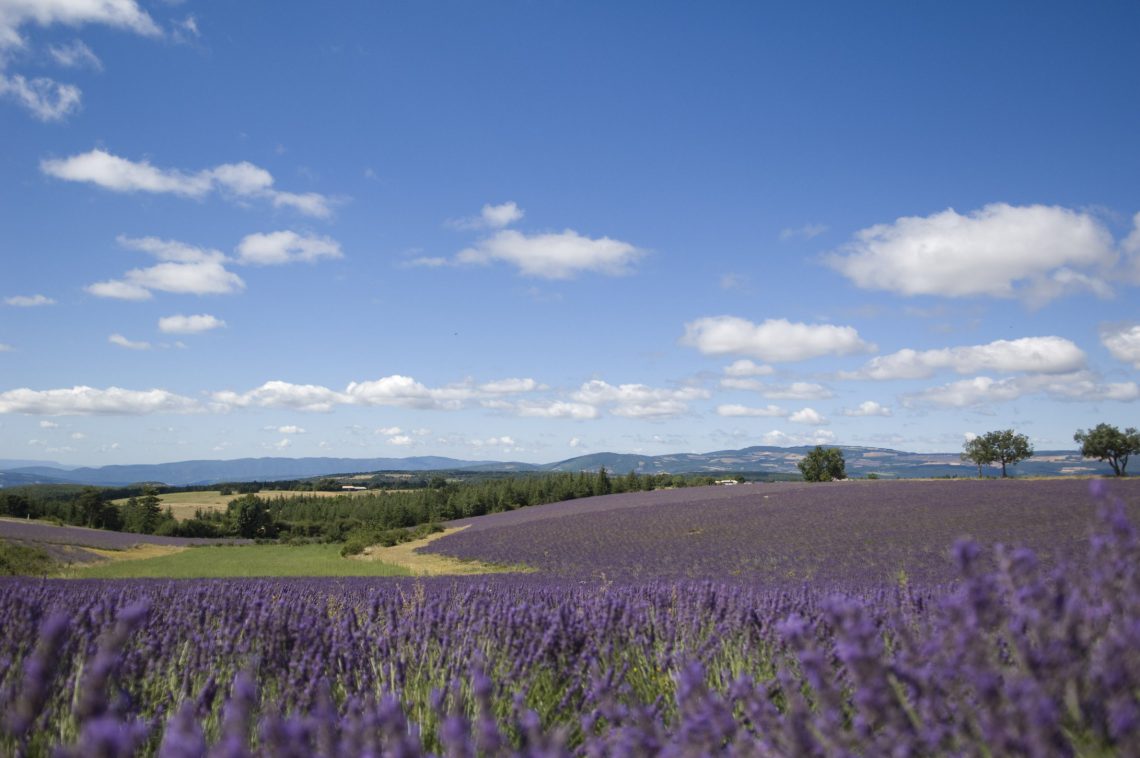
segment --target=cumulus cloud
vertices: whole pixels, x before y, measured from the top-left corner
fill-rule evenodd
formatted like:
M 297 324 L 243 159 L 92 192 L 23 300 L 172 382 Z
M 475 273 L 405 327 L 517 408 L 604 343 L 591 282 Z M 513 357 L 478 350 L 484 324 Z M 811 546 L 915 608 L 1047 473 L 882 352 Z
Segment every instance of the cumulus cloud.
M 1029 375 L 997 379 L 987 376 L 980 376 L 926 389 L 903 397 L 903 404 L 910 407 L 925 405 L 948 408 L 959 408 L 983 406 L 1016 400 L 1027 395 L 1043 394 L 1057 400 L 1092 401 L 1132 401 L 1140 398 L 1140 386 L 1136 382 L 1104 383 L 1086 370 L 1064 375 Z
M 53 416 L 66 415 L 140 415 L 154 413 L 184 413 L 199 410 L 199 405 L 195 400 L 160 389 L 138 391 L 112 387 L 101 389 L 84 386 L 38 391 L 27 388 L 15 389 L 0 393 L 0 413 L 18 413 Z
M 584 420 L 597 418 L 600 414 L 599 409 L 590 404 L 579 402 L 570 402 L 562 400 L 542 401 L 524 401 L 512 402 L 500 400 L 484 400 L 481 405 L 486 408 L 506 412 L 522 417 L 556 419 Z
M 741 359 L 736 361 L 724 368 L 724 373 L 730 377 L 748 377 L 769 375 L 774 373 L 774 368 L 768 365 L 759 365 L 748 359 Z
M 233 407 L 282 407 L 311 412 L 330 412 L 336 405 L 348 404 L 353 401 L 345 395 L 319 385 L 301 385 L 277 380 L 273 380 L 245 393 L 239 393 L 227 390 L 213 393 L 212 398 L 217 408 L 223 410 Z
M 79 109 L 81 102 L 81 90 L 74 85 L 61 83 L 47 77 L 37 77 L 29 79 L 19 74 L 7 74 L 0 70 L 0 96 L 14 101 L 32 113 L 33 116 L 42 121 L 60 121 Z
M 92 23 L 107 25 L 149 36 L 157 36 L 162 33 L 151 18 L 132 0 L 40 0 L 36 2 L 8 0 L 0 3 L 0 97 L 14 101 L 31 112 L 34 117 L 44 121 L 56 121 L 64 119 L 80 108 L 81 92 L 77 86 L 58 82 L 48 77 L 27 78 L 20 74 L 10 74 L 4 71 L 9 51 L 28 47 L 20 31 L 25 24 L 32 24 L 43 27 L 61 23 L 74 27 Z M 101 64 L 96 56 L 81 41 L 51 48 L 49 52 L 59 65 L 70 67 L 82 65 L 98 68 Z
M 271 427 L 267 427 L 267 429 L 281 434 L 290 435 L 305 434 L 306 430 L 296 425 L 282 425 L 284 426 Z
M 407 435 L 394 435 L 387 440 L 388 444 L 399 446 L 410 446 L 414 444 L 414 439 Z
M 716 412 L 719 416 L 726 417 L 784 417 L 788 415 L 788 411 L 776 405 L 768 405 L 764 407 L 753 407 L 737 404 L 725 404 L 717 406 Z
M 135 350 L 149 350 L 151 347 L 150 343 L 143 341 L 132 341 L 120 334 L 116 334 L 109 335 L 108 341 L 112 344 L 128 349 Z
M 498 205 L 485 204 L 478 216 L 473 216 L 447 220 L 446 225 L 454 229 L 468 230 L 483 229 L 499 229 L 505 227 L 522 219 L 526 213 L 513 201 L 509 201 Z
M 342 392 L 318 385 L 300 385 L 278 380 L 270 381 L 252 390 L 242 393 L 229 390 L 213 393 L 212 398 L 218 410 L 247 407 L 282 407 L 315 412 L 327 412 L 341 405 L 388 406 L 441 410 L 458 410 L 473 401 L 502 396 L 529 386 L 530 380 L 520 379 L 502 380 L 481 385 L 494 387 L 495 392 L 490 392 L 470 381 L 441 387 L 429 387 L 411 377 L 399 375 L 392 375 L 373 380 L 350 383 Z M 516 390 L 509 389 L 512 382 Z
M 995 341 L 984 345 L 966 346 L 920 351 L 905 349 L 889 355 L 874 358 L 858 371 L 841 373 L 841 378 L 885 380 L 927 378 L 939 370 L 948 369 L 960 374 L 967 374 L 989 371 L 1005 373 L 1025 372 L 1040 373 L 1069 373 L 1085 367 L 1085 353 L 1071 341 L 1057 336 L 1047 336 Z
M 86 289 L 89 293 L 101 297 L 131 300 L 145 300 L 151 297 L 151 291 L 199 295 L 235 293 L 244 289 L 245 283 L 238 275 L 229 271 L 219 262 L 210 260 L 188 263 L 166 262 L 142 269 L 134 269 L 127 272 L 124 280 L 112 280 L 89 285 Z
M 882 405 L 875 401 L 868 400 L 863 402 L 857 407 L 853 409 L 846 409 L 842 411 L 842 415 L 852 417 L 867 417 L 878 416 L 887 417 L 892 415 L 892 409 Z
M 1140 324 L 1105 329 L 1101 333 L 1101 342 L 1117 360 L 1131 364 L 1135 369 L 1140 369 Z
M 100 24 L 118 28 L 146 36 L 161 36 L 161 30 L 146 12 L 140 8 L 136 0 L 39 0 L 35 2 L 21 1 L 0 3 L 0 49 L 25 47 L 26 42 L 20 34 L 20 28 L 26 24 L 34 24 L 41 27 L 59 24 L 75 27 L 88 24 Z
M 485 393 L 494 395 L 503 394 L 510 394 L 530 392 L 543 388 L 542 386 L 532 378 L 508 378 L 485 383 L 478 386 L 479 390 Z
M 779 430 L 773 430 L 762 435 L 761 440 L 764 445 L 781 447 L 823 445 L 835 443 L 836 436 L 832 431 L 823 429 L 816 429 L 809 432 L 789 434 Z
M 818 383 L 802 382 L 794 382 L 786 385 L 767 385 L 758 390 L 766 397 L 772 399 L 781 399 L 800 400 L 823 399 L 833 397 L 834 393 L 827 387 Z
M 225 262 L 226 256 L 219 250 L 195 246 L 175 240 L 167 240 L 155 237 L 132 238 L 125 235 L 119 235 L 115 240 L 124 248 L 147 253 L 162 261 L 185 263 L 210 262 Z
M 1090 214 L 1053 206 L 1012 206 L 998 202 L 963 216 L 952 209 L 924 217 L 903 217 L 890 224 L 877 225 L 858 231 L 851 242 L 828 258 L 828 264 L 862 288 L 886 290 L 905 295 L 1024 297 L 1036 304 L 1072 291 L 1086 290 L 1108 295 L 1109 287 L 1099 276 L 1082 273 L 1080 269 L 1102 270 L 1114 264 L 1117 256 L 1110 233 Z
M 160 318 L 158 325 L 161 332 L 166 333 L 189 334 L 197 333 L 227 326 L 224 321 L 208 314 L 197 314 L 195 315 L 174 315 Z
M 307 215 L 323 218 L 331 215 L 331 203 L 325 196 L 314 193 L 298 194 L 280 191 L 274 188 L 274 179 L 268 171 L 248 162 L 225 164 L 191 173 L 175 169 L 157 168 L 147 161 L 131 161 L 99 149 L 62 159 L 44 159 L 39 165 L 45 174 L 62 180 L 94 184 L 110 191 L 126 193 L 143 192 L 199 199 L 216 192 L 233 199 L 244 200 L 257 198 L 269 200 L 275 207 L 289 206 Z
M 50 46 L 48 52 L 58 65 L 67 68 L 89 68 L 100 72 L 104 66 L 98 57 L 82 40 L 74 40 L 70 43 Z
M 862 340 L 854 327 L 824 324 L 816 325 L 790 322 L 784 319 L 769 319 L 759 324 L 734 316 L 702 317 L 685 325 L 685 332 L 679 341 L 683 345 L 693 347 L 707 355 L 744 355 L 770 362 L 795 362 L 827 355 L 846 355 L 873 351 L 875 346 Z
M 502 230 L 457 254 L 455 261 L 462 264 L 489 264 L 495 262 L 505 262 L 516 267 L 522 275 L 548 279 L 570 279 L 581 273 L 590 272 L 613 276 L 628 274 L 632 266 L 645 253 L 629 243 L 604 237 L 595 239 L 580 235 L 575 231 L 567 229 L 560 233 L 527 235 L 514 230 Z
M 322 258 L 338 259 L 343 257 L 339 243 L 330 237 L 309 235 L 304 236 L 292 231 L 278 231 L 270 233 L 257 233 L 248 235 L 242 239 L 237 248 L 238 262 L 245 264 L 264 265 L 275 265 L 296 262 L 313 262 Z
M 5 298 L 5 304 L 16 307 L 34 307 L 45 306 L 55 304 L 55 300 L 39 293 L 31 296 L 13 296 Z
M 789 417 L 789 421 L 796 423 L 807 425 L 816 426 L 826 425 L 830 422 L 813 408 L 807 407 L 793 413 Z
M 613 414 L 624 417 L 653 419 L 675 417 L 688 411 L 688 403 L 692 400 L 709 397 L 708 390 L 697 388 L 667 389 L 650 387 L 642 384 L 613 385 L 601 380 L 592 380 L 585 383 L 571 397 L 576 402 L 595 407 L 608 407 Z

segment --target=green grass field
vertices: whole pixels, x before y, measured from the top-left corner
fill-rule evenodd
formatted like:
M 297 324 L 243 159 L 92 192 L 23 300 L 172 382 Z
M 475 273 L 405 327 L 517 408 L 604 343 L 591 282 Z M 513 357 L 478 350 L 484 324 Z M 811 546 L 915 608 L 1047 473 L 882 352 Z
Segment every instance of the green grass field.
M 175 518 L 180 521 L 193 518 L 196 510 L 209 511 L 225 511 L 229 502 L 241 496 L 234 494 L 222 495 L 219 491 L 200 491 L 159 494 L 162 509 L 170 508 Z M 268 501 L 277 498 L 288 498 L 300 496 L 313 497 L 331 497 L 343 495 L 354 496 L 367 493 L 358 492 L 305 492 L 282 490 L 265 490 L 256 493 L 258 497 Z M 120 506 L 127 504 L 129 498 L 122 498 L 111 502 Z
M 386 563 L 351 560 L 341 557 L 339 544 L 312 544 L 299 546 L 279 545 L 208 546 L 190 548 L 182 552 L 146 559 L 117 561 L 73 570 L 70 575 L 76 578 L 178 578 L 271 577 L 299 576 L 330 577 L 353 576 L 403 576 L 411 574 L 406 568 Z

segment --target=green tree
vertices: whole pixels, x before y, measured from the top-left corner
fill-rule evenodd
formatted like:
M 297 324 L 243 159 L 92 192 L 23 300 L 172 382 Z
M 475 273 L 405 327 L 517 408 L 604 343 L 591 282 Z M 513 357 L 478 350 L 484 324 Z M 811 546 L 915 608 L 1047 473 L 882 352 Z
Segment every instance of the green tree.
M 275 532 L 272 518 L 264 502 L 255 495 L 249 494 L 233 500 L 228 504 L 227 510 L 237 534 L 244 538 L 269 538 L 274 536 Z
M 988 432 L 965 442 L 962 458 L 978 464 L 980 477 L 982 465 L 1000 463 L 1003 478 L 1007 477 L 1007 465 L 1014 465 L 1033 456 L 1034 450 L 1027 436 L 1017 433 L 1012 429 Z
M 604 466 L 601 466 L 596 477 L 594 488 L 594 495 L 605 495 L 612 493 L 612 484 L 609 476 Z
M 1140 454 L 1140 433 L 1136 428 L 1128 427 L 1122 432 L 1116 427 L 1105 423 L 1101 423 L 1091 430 L 1078 430 L 1074 435 L 1074 440 L 1081 444 L 1081 453 L 1083 457 L 1097 459 L 1110 464 L 1115 476 L 1125 476 L 1127 463 L 1131 454 Z
M 978 467 L 978 479 L 983 478 L 983 466 L 991 464 L 996 460 L 993 453 L 984 437 L 980 436 L 976 436 L 964 442 L 964 449 L 961 455 L 962 460 L 972 462 Z
M 817 446 L 797 463 L 805 481 L 812 482 L 823 482 L 837 480 L 846 478 L 844 457 L 841 450 L 837 448 L 825 448 L 821 446 Z

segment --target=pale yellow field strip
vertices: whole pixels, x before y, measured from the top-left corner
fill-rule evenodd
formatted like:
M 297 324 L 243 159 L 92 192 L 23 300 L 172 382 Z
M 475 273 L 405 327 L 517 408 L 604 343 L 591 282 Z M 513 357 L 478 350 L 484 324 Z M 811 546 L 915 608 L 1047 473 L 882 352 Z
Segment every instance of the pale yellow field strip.
M 111 562 L 129 561 L 159 557 L 182 552 L 188 549 L 187 547 L 146 544 L 141 544 L 124 550 L 112 550 L 96 548 L 85 548 L 85 550 L 96 554 Z
M 377 545 L 366 548 L 363 555 L 353 557 L 358 560 L 377 561 L 402 566 L 417 576 L 430 576 L 463 575 L 511 572 L 528 572 L 532 570 L 522 566 L 507 567 L 475 561 L 462 560 L 442 555 L 416 552 L 419 548 L 427 545 L 436 540 L 462 530 L 467 526 L 447 529 L 422 539 L 389 547 Z

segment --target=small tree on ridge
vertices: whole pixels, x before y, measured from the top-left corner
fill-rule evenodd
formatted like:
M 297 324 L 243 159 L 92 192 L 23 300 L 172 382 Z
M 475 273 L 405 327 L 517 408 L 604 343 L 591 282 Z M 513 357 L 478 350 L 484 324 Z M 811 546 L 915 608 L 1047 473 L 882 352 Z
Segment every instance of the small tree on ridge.
M 1105 423 L 1101 423 L 1089 431 L 1079 430 L 1074 434 L 1074 440 L 1081 444 L 1082 457 L 1093 458 L 1109 463 L 1115 476 L 1126 476 L 1125 469 L 1131 454 L 1140 454 L 1140 433 L 1136 428 L 1128 427 L 1122 432 L 1116 427 Z
M 796 464 L 801 472 L 805 481 L 814 482 L 823 482 L 837 480 L 846 478 L 844 457 L 841 450 L 837 448 L 825 448 L 821 446 L 817 446 Z
M 1012 429 L 988 432 L 965 442 L 962 458 L 976 463 L 979 468 L 979 476 L 981 476 L 981 466 L 1000 462 L 1003 478 L 1007 477 L 1007 465 L 1014 465 L 1033 456 L 1034 450 L 1026 435 L 1017 433 Z

